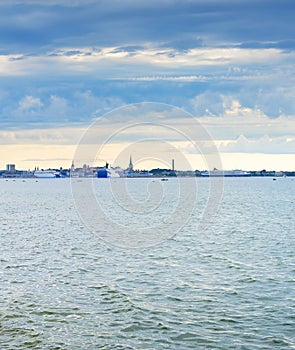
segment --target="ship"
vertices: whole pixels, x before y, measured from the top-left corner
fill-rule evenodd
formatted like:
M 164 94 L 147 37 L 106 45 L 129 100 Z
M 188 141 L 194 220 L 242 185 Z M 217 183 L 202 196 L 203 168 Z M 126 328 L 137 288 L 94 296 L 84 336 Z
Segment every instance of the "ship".
M 133 170 L 131 171 L 125 171 L 125 173 L 120 177 L 135 178 L 150 177 L 151 175 L 151 173 L 147 170 Z
M 209 171 L 205 171 L 201 172 L 201 176 L 206 177 L 249 177 L 251 174 L 248 172 L 241 170 L 221 170 L 214 168 L 213 170 Z
M 36 170 L 34 173 L 34 177 L 39 178 L 59 178 L 60 176 L 59 172 L 58 172 L 55 170 Z
M 110 167 L 108 163 L 106 163 L 106 164 L 104 167 L 98 168 L 97 173 L 97 177 L 100 178 L 107 178 L 120 177 L 121 175 L 120 176 L 121 169 L 119 168 L 114 168 Z

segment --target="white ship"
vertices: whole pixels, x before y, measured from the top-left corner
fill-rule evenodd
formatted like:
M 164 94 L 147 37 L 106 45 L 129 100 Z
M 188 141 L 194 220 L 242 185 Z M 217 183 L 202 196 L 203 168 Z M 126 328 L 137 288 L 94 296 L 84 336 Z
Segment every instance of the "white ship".
M 219 170 L 215 168 L 213 169 L 214 170 L 201 172 L 201 176 L 208 177 L 247 177 L 251 175 L 250 173 L 242 170 Z
M 60 176 L 59 172 L 58 172 L 54 170 L 36 170 L 34 173 L 34 177 L 39 178 L 56 178 L 60 177 Z

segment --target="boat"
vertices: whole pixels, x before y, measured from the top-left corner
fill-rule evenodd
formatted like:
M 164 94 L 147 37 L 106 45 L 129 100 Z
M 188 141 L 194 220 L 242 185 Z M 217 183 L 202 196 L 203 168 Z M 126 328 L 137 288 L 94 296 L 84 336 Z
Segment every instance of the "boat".
M 34 173 L 34 177 L 37 178 L 59 178 L 60 176 L 59 172 L 55 170 L 36 170 Z
M 101 168 L 103 169 L 98 169 L 97 173 L 97 177 L 100 178 L 107 178 L 111 177 L 111 174 L 109 169 L 107 168 Z
M 137 178 L 150 177 L 151 175 L 149 171 L 147 170 L 133 170 L 131 171 L 126 171 L 124 175 L 123 176 L 123 177 L 132 178 Z
M 248 172 L 241 170 L 221 170 L 214 168 L 213 170 L 209 171 L 205 171 L 201 172 L 201 176 L 206 177 L 249 177 L 251 174 Z
M 114 168 L 110 167 L 108 163 L 106 163 L 106 165 L 104 167 L 98 168 L 97 173 L 97 177 L 100 178 L 109 178 L 120 177 L 120 171 L 122 171 L 118 168 Z

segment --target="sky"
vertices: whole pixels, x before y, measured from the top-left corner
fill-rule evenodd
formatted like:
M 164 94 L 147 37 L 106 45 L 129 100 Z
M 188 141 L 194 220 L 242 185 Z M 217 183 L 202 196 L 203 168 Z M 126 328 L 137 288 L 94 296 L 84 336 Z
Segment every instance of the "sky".
M 167 165 L 180 154 L 189 161 L 192 169 L 204 169 L 214 164 L 207 161 L 207 153 L 194 145 L 204 141 L 188 139 L 189 130 L 205 129 L 211 142 L 213 140 L 224 169 L 269 170 L 295 170 L 295 32 L 294 28 L 295 6 L 294 0 L 151 0 L 0 0 L 0 170 L 8 163 L 15 163 L 18 169 L 57 167 L 70 167 L 85 131 L 98 119 L 97 138 L 92 147 L 99 148 L 103 142 L 103 151 L 97 150 L 96 161 L 101 164 L 105 161 L 127 167 L 129 147 L 137 166 L 148 168 Z M 116 139 L 108 137 L 128 125 L 130 133 Z M 139 107 L 141 103 L 150 103 L 148 108 L 137 108 L 137 113 L 126 113 L 133 104 Z M 166 132 L 150 125 L 160 122 L 166 127 Z M 134 125 L 140 121 L 147 124 L 137 130 Z M 167 106 L 166 111 L 159 114 L 159 106 Z M 171 147 L 159 147 L 159 142 L 168 143 Z M 182 169 L 186 163 L 180 162 L 175 166 Z M 171 125 L 178 130 L 178 134 L 171 131 Z M 124 157 L 119 157 L 124 149 Z

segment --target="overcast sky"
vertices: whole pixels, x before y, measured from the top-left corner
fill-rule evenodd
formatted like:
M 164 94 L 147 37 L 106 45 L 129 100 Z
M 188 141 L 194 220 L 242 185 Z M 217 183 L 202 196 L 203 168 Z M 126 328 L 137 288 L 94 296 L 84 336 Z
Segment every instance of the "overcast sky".
M 155 102 L 173 105 L 191 114 L 206 127 L 219 148 L 225 168 L 250 167 L 295 170 L 295 74 L 295 5 L 293 0 L 152 0 L 148 1 L 134 0 L 0 0 L 0 169 L 8 162 L 16 163 L 18 167 L 49 166 L 55 165 L 69 166 L 82 129 L 88 127 L 93 120 L 116 108 L 129 104 L 143 102 Z M 115 153 L 114 149 L 112 154 L 103 156 L 112 161 Z M 179 122 L 188 123 L 180 112 Z M 189 149 L 182 148 L 182 152 L 190 154 Z M 200 168 L 200 164 L 193 164 L 194 169 Z

